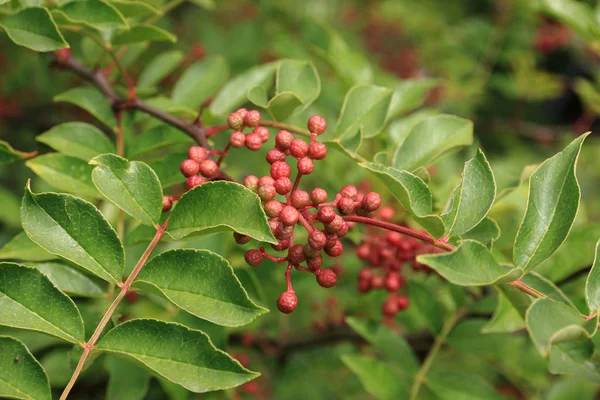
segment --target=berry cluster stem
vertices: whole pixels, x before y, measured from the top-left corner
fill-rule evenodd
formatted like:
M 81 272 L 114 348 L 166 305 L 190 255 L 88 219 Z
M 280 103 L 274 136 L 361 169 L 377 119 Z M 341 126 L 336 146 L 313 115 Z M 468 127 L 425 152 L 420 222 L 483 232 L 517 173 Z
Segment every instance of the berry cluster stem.
M 270 127 L 280 129 L 299 134 L 306 137 L 311 137 L 311 133 L 307 130 L 294 125 L 287 124 L 279 122 L 268 120 L 261 120 L 261 125 L 266 127 Z
M 166 230 L 168 223 L 168 218 L 163 225 L 158 227 L 155 236 L 143 254 L 138 261 L 136 265 L 127 279 L 123 284 L 119 285 L 121 289 L 119 293 L 107 310 L 90 338 L 86 343 L 82 344 L 84 350 L 73 374 L 69 382 L 61 395 L 60 400 L 65 400 L 68 396 L 83 368 L 88 357 L 91 353 L 95 345 L 119 304 L 130 290 L 133 283 L 148 260 L 151 254 L 162 238 Z

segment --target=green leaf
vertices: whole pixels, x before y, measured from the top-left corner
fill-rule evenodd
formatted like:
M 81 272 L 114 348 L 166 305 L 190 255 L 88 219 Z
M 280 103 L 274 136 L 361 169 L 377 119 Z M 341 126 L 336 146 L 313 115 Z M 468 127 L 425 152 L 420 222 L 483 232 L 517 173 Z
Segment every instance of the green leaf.
M 524 272 L 519 268 L 508 269 L 502 266 L 498 263 L 490 251 L 481 243 L 471 240 L 464 240 L 456 250 L 446 253 L 421 255 L 417 257 L 417 260 L 433 269 L 445 278 L 452 283 L 462 286 L 482 286 L 513 281 L 521 277 Z
M 187 159 L 187 152 L 173 152 L 168 154 L 161 159 L 156 161 L 150 162 L 149 165 L 155 172 L 159 179 L 163 188 L 166 188 L 181 183 L 185 182 L 186 178 L 180 173 L 179 167 L 183 160 Z
M 216 94 L 209 107 L 209 111 L 214 115 L 223 117 L 242 105 L 247 101 L 247 96 L 248 90 L 255 86 L 263 84 L 273 79 L 274 73 L 279 63 L 270 63 L 251 68 L 233 78 Z
M 275 95 L 272 99 L 268 100 L 266 89 L 262 86 L 256 86 L 248 91 L 248 100 L 256 105 L 265 109 L 277 121 L 285 120 L 295 112 L 297 108 L 303 104 L 300 98 L 295 94 L 291 92 L 284 92 Z
M 0 249 L 0 260 L 40 261 L 44 261 L 56 259 L 57 257 L 51 254 L 33 242 L 29 238 L 24 232 L 20 232 Z
M 255 378 L 259 375 L 246 369 L 224 352 L 215 348 L 207 335 L 202 332 L 190 329 L 178 324 L 152 320 L 132 320 L 119 325 L 107 333 L 97 344 L 97 349 L 111 353 L 125 355 L 131 357 L 165 378 L 195 393 L 227 389 L 240 385 Z
M 35 157 L 38 153 L 37 151 L 31 152 L 24 152 L 16 150 L 8 143 L 4 141 L 0 141 L 0 165 L 9 164 L 16 161 L 21 160 L 27 159 Z
M 162 12 L 146 2 L 141 0 L 110 0 L 110 4 L 115 8 L 126 18 L 135 18 L 150 17 L 164 14 Z
M 563 303 L 545 298 L 535 300 L 526 313 L 526 322 L 527 328 L 534 343 L 540 352 L 544 357 L 548 357 L 550 352 L 550 348 L 553 344 L 571 342 L 588 339 L 595 329 L 589 325 L 597 324 L 597 319 L 593 319 L 588 322 L 573 308 Z
M 168 233 L 172 238 L 177 240 L 196 232 L 209 231 L 206 233 L 212 233 L 230 229 L 236 232 L 250 236 L 260 241 L 271 243 L 276 243 L 268 224 L 258 196 L 242 185 L 232 182 L 218 181 L 216 182 L 208 182 L 185 193 L 176 204 L 172 212 L 168 228 Z
M 548 400 L 570 400 L 574 399 L 583 400 L 595 400 L 598 389 L 598 385 L 582 377 L 566 376 L 553 381 L 552 386 L 548 392 L 545 399 Z
M 359 166 L 368 170 L 375 174 L 384 184 L 401 204 L 409 214 L 433 236 L 437 238 L 442 237 L 445 231 L 445 226 L 442 218 L 433 213 L 433 200 L 431 192 L 428 186 L 418 177 L 407 171 L 403 171 L 369 162 L 359 164 Z
M 495 220 L 491 218 L 486 216 L 480 223 L 473 228 L 467 232 L 461 235 L 461 239 L 471 239 L 479 242 L 483 244 L 487 247 L 491 249 L 495 241 L 499 239 L 501 233 L 500 228 L 498 224 Z
M 162 29 L 152 25 L 141 24 L 133 26 L 128 30 L 120 32 L 114 35 L 111 41 L 112 44 L 117 46 L 124 45 L 129 45 L 142 42 L 153 41 L 168 41 L 173 43 L 177 40 L 176 36 Z
M 95 167 L 92 173 L 92 180 L 98 190 L 109 200 L 130 215 L 146 225 L 157 225 L 162 214 L 162 200 L 163 194 L 159 179 L 152 169 L 146 164 L 140 161 L 130 161 L 113 154 L 103 154 L 90 161 Z
M 439 79 L 431 78 L 423 78 L 419 79 L 411 79 L 402 81 L 392 86 L 394 90 L 389 112 L 389 118 L 393 118 L 418 108 L 422 106 L 430 89 L 431 89 L 439 85 L 440 81 Z
M 237 278 L 228 262 L 220 256 L 207 250 L 180 249 L 168 251 L 152 259 L 144 268 L 135 282 L 135 286 L 150 292 L 158 292 L 179 307 L 196 316 L 217 324 L 232 327 L 245 325 L 268 311 L 252 302 Z
M 17 44 L 28 48 L 32 50 L 41 52 L 54 51 L 60 49 L 70 47 L 64 39 L 57 27 L 51 15 L 45 8 L 35 7 L 23 9 L 13 14 L 7 16 L 0 21 L 0 27 L 4 29 L 11 40 Z
M 477 375 L 457 370 L 449 371 L 437 371 L 430 373 L 426 380 L 426 384 L 429 389 L 441 399 L 464 400 L 501 400 L 506 398 L 497 393 L 492 385 Z
M 16 339 L 0 335 L 0 397 L 31 400 L 51 400 L 52 398 L 48 378 L 44 370 L 40 364 L 29 351 L 22 342 Z
M 175 50 L 163 53 L 157 56 L 148 63 L 141 72 L 139 79 L 136 86 L 141 89 L 152 87 L 160 82 L 165 77 L 171 73 L 179 66 L 185 55 L 180 51 Z
M 0 207 L 0 222 L 4 224 L 8 227 L 15 228 L 20 228 L 21 225 L 19 215 L 20 200 L 17 195 L 6 188 L 0 186 L 0 204 L 2 204 L 2 207 Z
M 586 300 L 590 313 L 597 312 L 600 305 L 600 241 L 598 241 L 596 245 L 594 262 L 588 275 L 586 280 L 585 295 Z
M 431 291 L 431 290 L 424 285 L 414 280 L 410 280 L 408 287 L 408 290 L 412 307 L 416 310 L 417 314 L 421 316 L 427 326 L 434 334 L 438 334 L 441 330 L 444 322 L 444 311 L 442 306 Z
M 564 23 L 588 39 L 592 40 L 596 40 L 600 39 L 600 28 L 597 21 L 594 17 L 594 11 L 586 4 L 578 1 L 570 0 L 541 0 L 535 3 L 540 12 L 544 12 Z
M 102 31 L 110 31 L 116 29 L 127 29 L 128 25 L 123 16 L 118 10 L 109 3 L 98 0 L 87 0 L 85 1 L 71 1 L 59 8 L 60 11 L 65 14 L 67 18 L 71 21 L 89 26 Z
M 347 367 L 358 376 L 362 384 L 366 391 L 374 396 L 378 399 L 404 399 L 408 398 L 409 386 L 408 388 L 409 381 L 393 372 L 393 368 L 388 364 L 374 359 L 361 356 L 349 355 L 342 355 L 342 360 Z
M 227 81 L 229 77 L 229 65 L 223 56 L 215 56 L 193 64 L 186 69 L 173 88 L 172 99 L 175 102 L 194 109 L 198 109 L 202 104 L 219 90 Z
M 46 182 L 57 189 L 66 192 L 90 198 L 101 198 L 100 194 L 96 189 L 92 181 L 92 173 L 93 167 L 81 159 L 57 153 L 49 153 L 26 162 L 26 166 L 28 167 Z
M 96 208 L 90 203 L 78 198 L 66 194 L 46 193 L 34 194 L 27 186 L 21 208 L 21 217 L 24 229 L 30 239 L 51 253 L 64 258 L 84 268 L 103 279 L 113 283 L 121 283 L 124 267 L 124 251 L 115 231 Z
M 58 290 L 48 278 L 36 269 L 12 263 L 0 263 L 0 325 L 4 325 L 19 328 L 43 332 L 55 336 L 73 343 L 81 343 L 84 339 L 84 330 L 83 321 L 78 309 L 70 298 Z
M 68 383 L 73 373 L 73 370 L 70 365 L 69 360 L 69 354 L 70 350 L 66 348 L 59 348 L 50 349 L 51 350 L 41 356 L 40 362 L 45 371 L 47 372 L 51 388 L 56 389 L 64 388 Z
M 106 398 L 108 400 L 144 400 L 149 388 L 151 375 L 146 369 L 122 358 L 110 356 L 106 358 L 105 365 L 109 375 Z
M 40 271 L 61 291 L 71 296 L 84 297 L 100 297 L 105 294 L 103 288 L 94 280 L 87 275 L 76 269 L 58 262 L 47 262 L 34 265 L 34 267 Z
M 335 136 L 338 138 L 347 139 L 355 136 L 361 131 L 364 138 L 374 137 L 381 132 L 387 122 L 388 112 L 391 102 L 393 94 L 393 90 L 386 88 L 373 85 L 357 85 L 350 89 L 346 95 L 335 130 Z
M 598 370 L 597 362 L 592 361 L 594 350 L 594 345 L 590 340 L 571 343 L 565 343 L 553 345 L 550 350 L 548 369 L 551 374 L 565 374 L 583 377 L 596 383 L 600 383 L 600 374 Z M 571 397 L 575 399 L 580 397 Z
M 340 34 L 332 29 L 329 29 L 329 44 L 325 58 L 331 65 L 337 74 L 345 84 L 349 86 L 357 84 L 371 83 L 373 76 L 373 69 L 370 61 L 363 55 L 352 48 L 343 38 Z
M 56 102 L 67 102 L 82 108 L 88 112 L 109 128 L 114 129 L 117 124 L 115 117 L 107 100 L 101 92 L 94 88 L 90 87 L 81 87 L 77 88 L 71 89 L 58 95 L 52 99 Z
M 57 151 L 70 156 L 80 158 L 87 161 L 101 154 L 116 152 L 114 145 L 102 131 L 90 124 L 79 122 L 71 122 L 58 125 L 36 137 L 36 140 L 45 144 Z
M 353 317 L 347 317 L 346 323 L 379 351 L 381 355 L 409 373 L 413 374 L 417 372 L 419 368 L 419 363 L 411 348 L 403 337 L 394 331 L 377 321 L 367 320 L 363 320 Z
M 492 317 L 482 328 L 481 333 L 501 333 L 514 332 L 524 328 L 525 326 L 525 322 L 517 309 L 515 308 L 502 291 L 498 291 L 497 303 L 496 308 Z
M 469 120 L 450 115 L 442 114 L 430 117 L 414 126 L 410 134 L 398 148 L 395 153 L 393 159 L 393 166 L 398 169 L 403 169 L 411 171 L 421 166 L 427 165 L 447 152 L 471 145 L 473 142 L 473 123 Z
M 479 149 L 474 158 L 466 162 L 459 185 L 455 189 L 452 196 L 450 209 L 442 217 L 447 227 L 446 236 L 457 235 L 462 235 L 474 228 L 483 220 L 493 205 L 496 193 L 496 182 L 491 168 L 483 152 Z
M 161 124 L 144 131 L 141 135 L 137 136 L 133 142 L 128 147 L 128 157 L 133 158 L 142 154 L 168 146 L 178 144 L 190 144 L 194 143 L 193 139 L 178 129 L 166 124 Z M 184 160 L 185 156 L 180 161 L 180 162 Z M 163 158 L 161 162 L 165 159 Z
M 293 93 L 296 98 L 300 100 L 302 107 L 295 112 L 299 113 L 307 109 L 319 96 L 321 89 L 320 79 L 317 71 L 313 63 L 309 61 L 285 59 L 279 62 L 276 75 L 276 94 L 289 93 Z
M 582 144 L 589 133 L 580 136 L 568 145 L 564 150 L 541 164 L 530 177 L 529 194 L 526 211 L 515 241 L 513 256 L 515 266 L 522 268 L 525 272 L 530 271 L 554 253 L 565 240 L 571 228 L 578 210 L 580 195 L 580 189 L 575 173 L 577 160 Z

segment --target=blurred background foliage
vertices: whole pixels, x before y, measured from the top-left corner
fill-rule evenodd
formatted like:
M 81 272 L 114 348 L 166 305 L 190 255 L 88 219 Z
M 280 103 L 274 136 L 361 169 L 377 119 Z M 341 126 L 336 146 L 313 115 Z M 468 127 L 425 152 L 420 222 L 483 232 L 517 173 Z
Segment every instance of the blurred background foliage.
M 252 67 L 286 57 L 313 61 L 321 80 L 321 96 L 307 110 L 291 119 L 303 126 L 307 116 L 319 112 L 333 128 L 347 92 L 354 85 L 371 83 L 393 89 L 399 99 L 381 134 L 364 142 L 359 152 L 366 159 L 391 157 L 416 123 L 438 113 L 452 113 L 474 121 L 476 141 L 470 148 L 441 158 L 428 169 L 436 210 L 443 210 L 466 162 L 479 146 L 484 149 L 498 182 L 498 194 L 509 188 L 491 211 L 503 231 L 493 250 L 500 257 L 511 258 L 513 241 L 526 204 L 527 188 L 521 184 L 534 165 L 558 152 L 578 134 L 599 128 L 600 98 L 600 5 L 593 1 L 541 0 L 435 0 L 341 1 L 303 0 L 223 1 L 199 0 L 191 2 L 148 0 L 148 5 L 171 12 L 162 17 L 150 16 L 151 22 L 177 35 L 177 43 L 141 43 L 119 49 L 118 56 L 138 85 L 138 92 L 189 120 L 199 105 L 174 99 L 173 87 L 190 65 L 202 60 L 217 63 L 220 79 L 210 96 L 228 79 Z M 272 312 L 242 330 L 232 332 L 196 319 L 217 344 L 251 360 L 250 367 L 264 375 L 237 392 L 235 396 L 286 399 L 369 399 L 357 376 L 342 361 L 361 353 L 374 355 L 373 349 L 355 346 L 343 339 L 353 339 L 343 321 L 349 315 L 379 320 L 384 293 L 357 294 L 356 274 L 362 262 L 347 250 L 337 287 L 327 290 L 316 288 L 310 276 L 299 275 L 294 282 L 301 304 L 291 317 Z M 499 298 L 492 292 L 470 310 L 473 317 L 458 325 L 432 372 L 472 373 L 493 383 L 498 393 L 520 399 L 594 399 L 599 386 L 576 376 L 552 377 L 527 335 L 480 334 L 480 328 L 493 311 Z M 14 45 L 5 35 L 0 35 L 0 137 L 22 151 L 50 152 L 35 136 L 64 121 L 95 121 L 92 117 L 72 105 L 52 102 L 54 96 L 81 84 L 81 79 L 52 65 L 52 54 L 36 53 Z M 600 147 L 597 139 L 584 145 L 577 172 L 582 189 L 582 205 L 573 231 L 562 248 L 536 271 L 554 282 L 585 312 L 583 289 L 586 268 L 591 265 L 594 245 L 600 234 Z M 415 275 L 410 278 L 426 287 L 425 295 L 435 301 L 434 312 L 414 305 L 397 316 L 392 326 L 407 336 L 421 358 L 431 345 L 427 318 L 442 321 L 466 293 L 439 280 L 436 276 Z M 242 250 L 236 247 L 228 234 L 186 241 L 185 247 L 209 248 L 228 258 L 251 295 L 270 310 L 284 285 L 283 271 L 272 263 L 250 271 L 244 264 Z M 0 244 L 9 241 L 21 230 L 18 210 L 25 182 L 31 178 L 36 192 L 52 188 L 22 163 L 0 169 Z M 317 186 L 336 191 L 341 181 L 374 187 L 393 204 L 391 195 L 356 166 L 356 162 L 339 151 L 332 153 L 303 184 L 308 191 Z M 70 375 L 67 350 L 35 334 L 27 342 L 47 370 L 53 386 L 60 387 Z M 90 38 L 66 32 L 74 56 L 90 67 L 100 68 L 125 91 L 125 83 L 107 55 Z M 177 170 L 189 141 L 182 141 L 138 157 L 172 177 L 171 194 L 182 193 L 182 178 Z M 268 173 L 263 152 L 236 157 L 228 158 L 228 172 L 237 178 Z M 88 371 L 74 398 L 102 398 L 105 383 L 110 360 Z M 126 317 L 168 318 L 174 309 L 149 296 L 126 306 Z M 166 382 L 152 381 L 145 398 L 186 398 L 186 394 Z M 169 66 L 169 73 L 157 82 L 147 82 L 143 72 L 161 55 Z M 86 318 L 97 319 L 105 306 L 105 299 L 77 301 Z M 128 144 L 136 143 L 136 114 L 125 122 Z M 128 265 L 138 258 L 146 244 L 128 247 Z M 224 123 L 223 118 L 204 112 L 206 125 Z M 101 204 L 103 213 L 114 220 L 117 211 L 110 204 Z M 1 13 L 20 2 L 13 0 L 0 6 Z M 209 398 L 230 397 L 230 392 L 203 396 Z M 135 227 L 130 227 L 130 243 L 136 243 Z M 0 258 L 11 259 L 7 249 L 2 249 Z M 358 374 L 367 388 L 369 378 Z M 216 137 L 217 144 L 228 139 Z

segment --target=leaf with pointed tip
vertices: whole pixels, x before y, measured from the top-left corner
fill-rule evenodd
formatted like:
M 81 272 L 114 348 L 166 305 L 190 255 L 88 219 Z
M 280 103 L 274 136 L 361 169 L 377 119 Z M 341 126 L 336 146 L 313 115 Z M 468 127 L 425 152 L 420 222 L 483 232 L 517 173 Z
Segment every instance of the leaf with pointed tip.
M 269 100 L 267 96 L 266 89 L 262 86 L 256 86 L 248 91 L 248 100 L 256 105 L 265 109 L 274 120 L 279 121 L 285 120 L 295 112 L 297 108 L 303 105 L 302 101 L 294 92 L 285 92 L 279 93 Z
M 55 126 L 51 129 L 36 137 L 36 140 L 45 144 L 57 151 L 66 155 L 82 159 L 88 161 L 101 154 L 115 152 L 115 146 L 102 131 L 90 124 L 79 122 L 69 122 Z
M 446 236 L 457 235 L 462 235 L 477 226 L 485 217 L 494 203 L 496 191 L 496 185 L 493 173 L 489 164 L 483 152 L 479 149 L 475 157 L 465 163 L 465 167 L 459 184 L 455 189 L 452 196 L 450 209 L 442 217 L 447 227 Z
M 44 275 L 36 269 L 12 263 L 0 263 L 0 325 L 4 325 L 24 329 L 38 331 L 52 335 L 73 343 L 81 343 L 84 339 L 84 325 L 79 311 L 71 299 L 63 293 Z
M 409 387 L 410 381 L 402 377 L 398 376 L 390 365 L 378 360 L 362 356 L 350 355 L 348 354 L 341 357 L 345 365 L 358 376 L 363 386 L 367 392 L 379 399 L 385 400 L 390 399 L 404 399 L 408 398 Z
M 149 4 L 145 1 L 139 0 L 110 0 L 110 4 L 115 8 L 126 18 L 131 18 L 150 17 L 159 15 L 163 15 L 163 12 L 155 8 Z
M 92 179 L 97 189 L 109 200 L 130 215 L 146 225 L 157 225 L 162 214 L 162 200 L 163 194 L 159 179 L 153 170 L 146 164 L 140 161 L 130 161 L 114 154 L 103 154 L 91 160 L 90 164 L 95 166 L 92 172 Z
M 119 357 L 110 356 L 106 357 L 105 366 L 109 374 L 109 378 L 107 387 L 106 400 L 143 400 L 147 394 L 150 384 L 151 374 L 144 368 L 139 366 L 134 363 Z
M 451 115 L 440 114 L 428 118 L 414 126 L 409 135 L 398 148 L 395 152 L 392 165 L 398 169 L 403 169 L 411 171 L 421 166 L 427 165 L 447 152 L 463 147 L 471 145 L 473 141 L 473 125 L 472 121 Z
M 143 89 L 152 87 L 160 82 L 165 77 L 174 71 L 180 64 L 184 57 L 184 55 L 181 51 L 173 50 L 160 54 L 150 61 L 144 68 L 141 73 L 136 87 Z
M 403 171 L 369 162 L 359 164 L 359 166 L 368 170 L 375 174 L 384 184 L 401 204 L 409 214 L 433 236 L 437 238 L 442 237 L 445 231 L 445 226 L 442 218 L 437 215 L 433 214 L 433 200 L 431 192 L 428 186 L 418 177 L 407 171 Z
M 345 139 L 351 138 L 357 135 L 361 130 L 364 138 L 374 137 L 381 132 L 387 122 L 389 109 L 393 95 L 393 90 L 386 88 L 373 85 L 357 85 L 350 89 L 346 94 L 337 124 L 335 128 L 335 137 Z
M 56 102 L 67 102 L 84 109 L 108 127 L 112 129 L 116 127 L 117 123 L 108 101 L 100 91 L 91 87 L 81 87 L 77 88 L 74 88 L 55 96 L 53 99 Z
M 439 399 L 466 400 L 503 400 L 506 398 L 499 395 L 492 385 L 477 375 L 457 370 L 451 370 L 447 371 L 435 371 L 429 374 L 425 384 Z
M 526 272 L 531 270 L 553 254 L 565 240 L 571 228 L 578 210 L 580 195 L 580 189 L 576 176 L 576 163 L 584 140 L 589 133 L 582 135 L 570 143 L 564 150 L 542 163 L 530 177 L 529 197 L 525 214 L 515 240 L 513 256 L 514 264 Z
M 132 320 L 119 325 L 107 333 L 98 343 L 96 348 L 110 353 L 124 355 L 131 357 L 165 378 L 184 387 L 192 392 L 199 393 L 236 387 L 257 377 L 259 374 L 246 369 L 224 352 L 215 348 L 207 335 L 200 331 L 193 330 L 178 324 L 152 320 Z
M 43 263 L 35 264 L 34 267 L 43 273 L 58 289 L 67 294 L 74 297 L 100 297 L 106 294 L 100 285 L 93 279 L 79 270 L 61 263 L 55 262 L 47 262 Z
M 348 317 L 345 322 L 367 341 L 373 345 L 382 355 L 403 369 L 410 373 L 416 373 L 419 368 L 419 363 L 411 348 L 403 337 L 381 323 L 370 320 L 364 320 L 353 317 Z
M 600 241 L 598 241 L 596 245 L 594 261 L 591 268 L 586 281 L 585 294 L 586 301 L 588 306 L 591 313 L 597 312 L 600 305 Z
M 123 247 L 114 230 L 94 205 L 83 200 L 66 194 L 48 193 L 33 194 L 30 188 L 26 187 L 21 208 L 21 217 L 24 229 L 31 240 L 51 253 L 64 258 L 84 268 L 103 279 L 113 283 L 120 283 L 123 274 L 124 264 L 124 252 Z
M 26 162 L 26 166 L 30 168 L 37 175 L 49 184 L 59 190 L 88 198 L 101 198 L 101 196 L 93 184 L 91 175 L 93 167 L 81 159 L 57 153 L 51 153 L 37 157 Z
M 501 233 L 500 228 L 498 224 L 495 220 L 490 217 L 486 216 L 481 222 L 467 232 L 461 235 L 461 239 L 471 239 L 479 242 L 483 244 L 487 247 L 491 249 L 495 241 L 499 238 Z
M 111 42 L 114 46 L 129 45 L 143 42 L 154 41 L 152 42 L 161 41 L 167 41 L 173 43 L 177 41 L 176 36 L 167 31 L 153 25 L 143 24 L 132 26 L 130 29 L 117 33 L 112 37 Z
M 37 7 L 25 8 L 13 14 L 4 17 L 0 22 L 0 27 L 4 29 L 11 40 L 17 44 L 28 48 L 32 50 L 42 52 L 53 51 L 70 47 L 64 39 L 57 27 L 51 15 L 45 8 Z
M 549 372 L 553 374 L 560 374 L 573 375 L 587 379 L 596 383 L 600 383 L 600 375 L 597 363 L 593 361 L 594 345 L 591 340 L 585 340 L 571 343 L 564 343 L 553 345 L 550 349 L 548 368 Z M 573 398 L 580 398 L 578 397 L 570 397 Z
M 193 139 L 176 128 L 166 124 L 159 124 L 145 131 L 140 135 L 129 145 L 127 150 L 128 158 L 133 158 L 154 150 L 160 149 L 167 146 L 178 144 L 190 144 L 194 143 Z M 164 157 L 159 161 L 164 163 Z M 185 159 L 184 155 L 180 162 Z
M 29 159 L 34 157 L 38 154 L 37 151 L 29 152 L 24 152 L 16 150 L 8 143 L 4 141 L 0 141 L 0 165 L 10 164 L 10 163 L 21 160 Z
M 245 325 L 268 311 L 252 302 L 237 278 L 228 262 L 220 256 L 207 250 L 182 249 L 165 252 L 152 259 L 144 268 L 135 282 L 135 286 L 147 291 L 160 294 L 165 297 L 179 307 L 196 316 L 220 325 L 233 327 Z
M 520 268 L 509 269 L 502 266 L 498 263 L 490 251 L 481 243 L 471 240 L 464 240 L 457 249 L 449 253 L 431 254 L 417 256 L 417 260 L 433 269 L 445 278 L 452 283 L 462 286 L 482 286 L 513 281 L 522 276 L 523 272 Z
M 128 25 L 123 16 L 116 8 L 109 3 L 98 0 L 89 0 L 85 1 L 71 1 L 58 8 L 70 21 L 92 27 L 102 31 L 110 31 L 116 29 L 126 29 Z
M 205 183 L 185 193 L 176 204 L 172 212 L 168 228 L 169 235 L 177 240 L 196 232 L 208 231 L 212 233 L 230 229 L 241 234 L 248 235 L 257 240 L 270 243 L 276 243 L 269 226 L 258 196 L 242 185 L 232 182 L 219 181 Z
M 51 400 L 52 398 L 48 377 L 43 368 L 21 341 L 10 337 L 0 336 L 0 397 L 29 400 Z
M 219 90 L 227 81 L 229 77 L 229 65 L 223 56 L 216 56 L 191 64 L 183 73 L 173 88 L 172 99 L 175 102 L 194 109 L 198 109 L 202 104 Z

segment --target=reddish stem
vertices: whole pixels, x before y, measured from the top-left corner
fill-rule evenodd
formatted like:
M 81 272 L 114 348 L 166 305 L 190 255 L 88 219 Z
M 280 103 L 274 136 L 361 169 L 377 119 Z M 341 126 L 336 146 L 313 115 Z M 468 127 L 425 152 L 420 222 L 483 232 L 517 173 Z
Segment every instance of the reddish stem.
M 228 125 L 226 124 L 222 124 L 224 125 L 219 125 L 205 128 L 205 133 L 207 137 L 210 137 L 224 130 L 228 129 Z
M 292 265 L 293 264 L 289 263 L 288 264 L 285 274 L 287 285 L 287 291 L 290 292 L 294 292 L 291 281 L 291 275 Z
M 298 220 L 302 226 L 306 229 L 308 233 L 310 233 L 314 230 L 313 228 L 307 221 L 302 214 L 299 214 L 299 216 Z
M 285 257 L 276 257 L 269 254 L 268 254 L 264 248 L 265 247 L 261 247 L 259 250 L 264 257 L 268 259 L 277 263 L 281 263 L 287 261 L 287 258 Z

